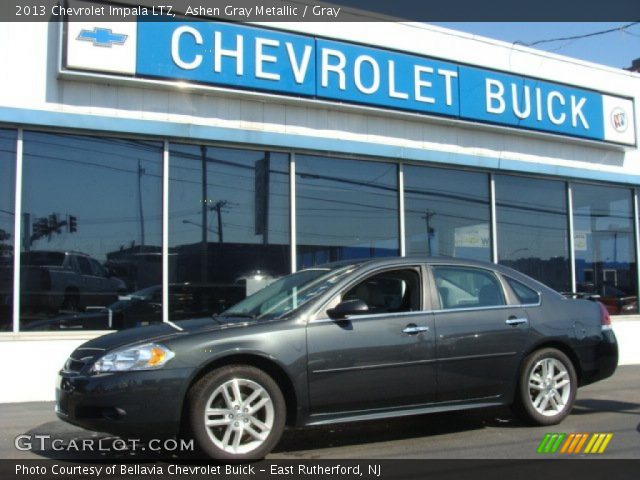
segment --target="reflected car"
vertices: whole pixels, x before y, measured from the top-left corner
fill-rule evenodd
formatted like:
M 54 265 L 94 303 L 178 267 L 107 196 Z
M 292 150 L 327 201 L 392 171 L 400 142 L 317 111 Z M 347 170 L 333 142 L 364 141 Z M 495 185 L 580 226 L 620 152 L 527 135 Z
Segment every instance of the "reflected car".
M 111 275 L 100 262 L 85 253 L 65 251 L 33 250 L 21 253 L 20 262 L 21 307 L 23 311 L 42 313 L 77 312 L 93 306 L 104 306 L 114 301 L 126 288 L 124 281 Z M 0 300 L 4 303 L 11 302 L 11 297 L 5 293 L 11 291 L 13 276 L 13 264 L 0 265 Z
M 22 327 L 22 331 L 69 330 L 123 330 L 162 322 L 162 286 L 156 285 L 124 295 L 120 295 L 117 301 L 105 307 L 88 307 L 85 312 L 78 313 L 62 314 L 46 319 L 31 321 Z M 231 305 L 225 302 L 229 299 L 235 299 L 235 303 L 243 298 L 244 287 L 235 285 L 223 285 L 182 283 L 169 285 L 169 302 L 171 318 L 179 320 L 222 311 L 221 305 Z
M 638 313 L 638 306 L 637 295 L 629 294 L 622 290 L 614 286 L 607 283 L 603 283 L 596 288 L 593 283 L 584 283 L 577 286 L 578 291 L 590 293 L 596 296 L 599 302 L 603 303 L 610 315 L 617 315 L 634 314 Z
M 306 426 L 505 405 L 511 405 L 520 417 L 533 425 L 557 425 L 571 412 L 578 388 L 613 375 L 617 365 L 618 349 L 608 312 L 600 303 L 582 299 L 570 299 L 524 275 L 500 265 L 452 259 L 390 258 L 342 262 L 305 269 L 275 281 L 221 314 L 125 330 L 93 339 L 75 350 L 59 373 L 56 394 L 56 413 L 61 419 L 89 429 L 138 438 L 189 435 L 206 455 L 218 460 L 241 461 L 264 457 L 277 445 L 285 426 Z
M 25 331 L 62 330 L 109 330 L 114 329 L 118 330 L 162 322 L 162 309 L 161 286 L 153 286 L 125 295 L 121 295 L 117 301 L 105 307 L 93 307 L 84 312 L 58 315 L 54 317 L 36 321 L 32 321 L 21 328 Z

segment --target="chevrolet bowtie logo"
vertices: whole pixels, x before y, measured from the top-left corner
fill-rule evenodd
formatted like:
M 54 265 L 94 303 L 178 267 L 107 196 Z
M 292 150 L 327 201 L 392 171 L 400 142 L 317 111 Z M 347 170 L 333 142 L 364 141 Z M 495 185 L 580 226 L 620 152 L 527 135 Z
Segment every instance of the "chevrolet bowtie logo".
M 118 45 L 123 45 L 129 35 L 113 33 L 111 29 L 95 27 L 93 30 L 83 30 L 78 34 L 77 40 L 93 42 L 94 46 L 106 47 L 110 47 L 115 44 Z

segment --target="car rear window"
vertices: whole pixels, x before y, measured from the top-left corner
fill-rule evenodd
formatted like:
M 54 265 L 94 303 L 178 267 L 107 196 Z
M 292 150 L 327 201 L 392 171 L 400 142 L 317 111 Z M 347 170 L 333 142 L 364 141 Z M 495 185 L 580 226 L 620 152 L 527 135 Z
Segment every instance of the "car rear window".
M 535 304 L 539 303 L 540 299 L 539 293 L 527 286 L 520 282 L 509 277 L 505 277 L 507 282 L 514 292 L 516 296 L 521 304 Z

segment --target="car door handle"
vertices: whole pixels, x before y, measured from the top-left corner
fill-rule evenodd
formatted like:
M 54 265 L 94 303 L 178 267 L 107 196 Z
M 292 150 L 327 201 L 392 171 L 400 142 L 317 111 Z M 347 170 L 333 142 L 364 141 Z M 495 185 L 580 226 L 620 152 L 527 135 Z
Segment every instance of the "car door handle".
M 522 324 L 527 324 L 529 319 L 525 318 L 511 317 L 505 321 L 506 324 L 512 326 L 516 326 Z
M 402 331 L 403 333 L 410 334 L 415 334 L 429 331 L 429 327 L 427 326 L 420 326 L 413 324 L 408 324 Z

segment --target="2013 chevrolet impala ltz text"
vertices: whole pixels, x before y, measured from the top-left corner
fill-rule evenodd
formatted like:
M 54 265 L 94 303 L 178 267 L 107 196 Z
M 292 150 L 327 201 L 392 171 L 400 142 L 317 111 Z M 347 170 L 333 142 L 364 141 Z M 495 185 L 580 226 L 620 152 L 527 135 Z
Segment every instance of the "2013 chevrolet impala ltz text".
M 618 348 L 607 311 L 599 302 L 565 297 L 530 278 L 511 269 L 489 263 L 435 258 L 391 258 L 342 262 L 309 268 L 279 279 L 219 315 L 124 330 L 91 340 L 74 351 L 59 374 L 56 412 L 61 419 L 86 428 L 126 436 L 192 436 L 203 452 L 219 460 L 243 460 L 265 457 L 278 442 L 285 426 L 313 425 L 510 404 L 523 419 L 537 425 L 554 425 L 570 414 L 578 387 L 612 376 L 617 366 Z

